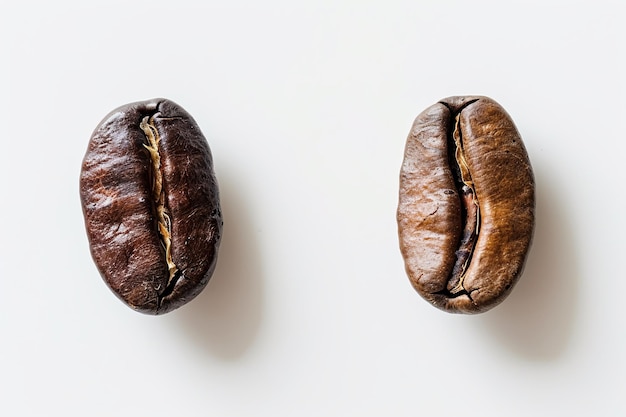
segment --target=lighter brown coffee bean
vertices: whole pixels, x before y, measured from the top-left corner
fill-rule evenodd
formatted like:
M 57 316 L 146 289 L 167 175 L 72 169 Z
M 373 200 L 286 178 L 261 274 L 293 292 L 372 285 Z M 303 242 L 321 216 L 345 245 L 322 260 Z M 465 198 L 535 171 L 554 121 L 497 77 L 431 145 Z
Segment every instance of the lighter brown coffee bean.
M 413 286 L 422 297 L 438 308 L 451 312 L 464 313 L 476 313 L 486 311 L 500 303 L 508 296 L 522 273 L 533 235 L 535 204 L 535 186 L 533 173 L 525 147 L 511 118 L 501 106 L 490 98 L 478 96 L 447 97 L 417 116 L 407 140 L 400 178 L 400 189 L 397 216 L 400 245 L 407 273 Z

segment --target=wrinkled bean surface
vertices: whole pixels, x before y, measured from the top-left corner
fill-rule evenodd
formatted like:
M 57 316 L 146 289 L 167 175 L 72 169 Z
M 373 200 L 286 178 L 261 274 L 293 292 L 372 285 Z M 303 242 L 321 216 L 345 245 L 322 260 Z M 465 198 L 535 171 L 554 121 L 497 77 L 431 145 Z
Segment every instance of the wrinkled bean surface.
M 471 313 L 486 311 L 499 303 L 509 294 L 522 272 L 533 235 L 535 201 L 533 173 L 524 145 L 512 119 L 501 106 L 490 98 L 478 96 L 449 97 L 428 108 L 417 117 L 407 140 L 400 178 L 400 189 L 397 215 L 400 245 L 407 273 L 413 286 L 422 297 L 437 307 L 450 312 Z
M 105 282 L 118 297 L 133 309 L 150 314 L 163 314 L 185 304 L 201 292 L 208 282 L 215 268 L 222 229 L 222 223 L 217 182 L 213 172 L 212 156 L 207 142 L 193 118 L 181 107 L 169 100 L 157 99 L 125 105 L 112 111 L 97 127 L 93 133 L 82 165 L 80 180 L 80 195 L 92 257 Z

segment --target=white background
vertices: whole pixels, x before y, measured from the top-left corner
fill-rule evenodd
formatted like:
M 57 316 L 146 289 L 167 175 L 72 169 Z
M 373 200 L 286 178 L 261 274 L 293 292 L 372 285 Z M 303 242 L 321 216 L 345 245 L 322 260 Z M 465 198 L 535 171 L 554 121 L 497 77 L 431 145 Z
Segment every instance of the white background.
M 0 279 L 0 401 L 4 416 L 41 416 L 622 416 L 626 415 L 625 207 L 625 137 L 626 15 L 619 1 L 276 1 L 259 2 L 108 1 L 81 6 L 58 2 L 3 2 L 0 23 L 0 141 Z M 395 217 L 399 173 L 405 139 L 416 114 L 443 97 L 462 93 L 492 96 L 512 115 L 525 141 L 537 180 L 537 226 L 525 274 L 510 297 L 496 309 L 478 316 L 449 315 L 430 306 L 409 286 L 398 247 Z M 105 287 L 90 257 L 78 195 L 79 170 L 91 131 L 108 112 L 123 103 L 163 96 L 180 103 L 194 116 L 211 145 L 221 189 L 225 228 L 217 270 L 205 291 L 189 305 L 163 317 L 143 316 L 126 307 Z

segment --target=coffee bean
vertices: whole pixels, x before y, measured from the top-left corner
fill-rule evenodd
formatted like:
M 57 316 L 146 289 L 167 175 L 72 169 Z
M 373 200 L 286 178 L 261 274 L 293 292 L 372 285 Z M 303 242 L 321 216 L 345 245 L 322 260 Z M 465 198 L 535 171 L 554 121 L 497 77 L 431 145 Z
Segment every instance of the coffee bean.
M 105 117 L 92 134 L 82 166 L 80 181 L 80 194 L 91 253 L 97 267 L 105 282 L 120 299 L 133 309 L 147 314 L 163 314 L 179 307 L 196 297 L 207 284 L 215 268 L 222 229 L 222 223 L 217 182 L 213 172 L 212 156 L 207 142 L 193 118 L 180 106 L 169 100 L 156 99 L 127 105 L 117 108 Z
M 400 189 L 397 215 L 400 245 L 407 273 L 413 286 L 421 296 L 438 308 L 451 312 L 472 313 L 486 311 L 504 300 L 520 277 L 531 242 L 534 228 L 535 193 L 534 177 L 527 153 L 513 121 L 501 106 L 487 97 L 449 97 L 428 108 L 417 117 L 407 140 L 400 178 Z

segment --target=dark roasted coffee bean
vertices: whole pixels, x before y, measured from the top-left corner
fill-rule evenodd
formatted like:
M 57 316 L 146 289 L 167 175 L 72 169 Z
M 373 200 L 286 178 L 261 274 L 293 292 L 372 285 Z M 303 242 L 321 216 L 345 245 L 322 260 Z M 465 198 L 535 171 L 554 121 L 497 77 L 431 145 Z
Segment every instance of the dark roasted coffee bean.
M 93 133 L 83 162 L 80 180 L 80 193 L 86 228 L 92 256 L 105 282 L 118 297 L 133 309 L 150 314 L 162 314 L 179 307 L 197 296 L 207 284 L 215 268 L 222 229 L 222 223 L 217 182 L 213 172 L 212 156 L 207 142 L 193 118 L 181 107 L 169 100 L 157 99 L 123 105 L 106 116 Z
M 501 106 L 488 97 L 449 97 L 428 108 L 417 117 L 407 140 L 400 178 L 399 204 L 397 213 L 400 247 L 411 283 L 421 296 L 437 307 L 450 312 L 471 313 L 486 311 L 501 302 L 510 292 L 521 275 L 533 235 L 535 202 L 534 179 L 527 153 L 513 121 Z

